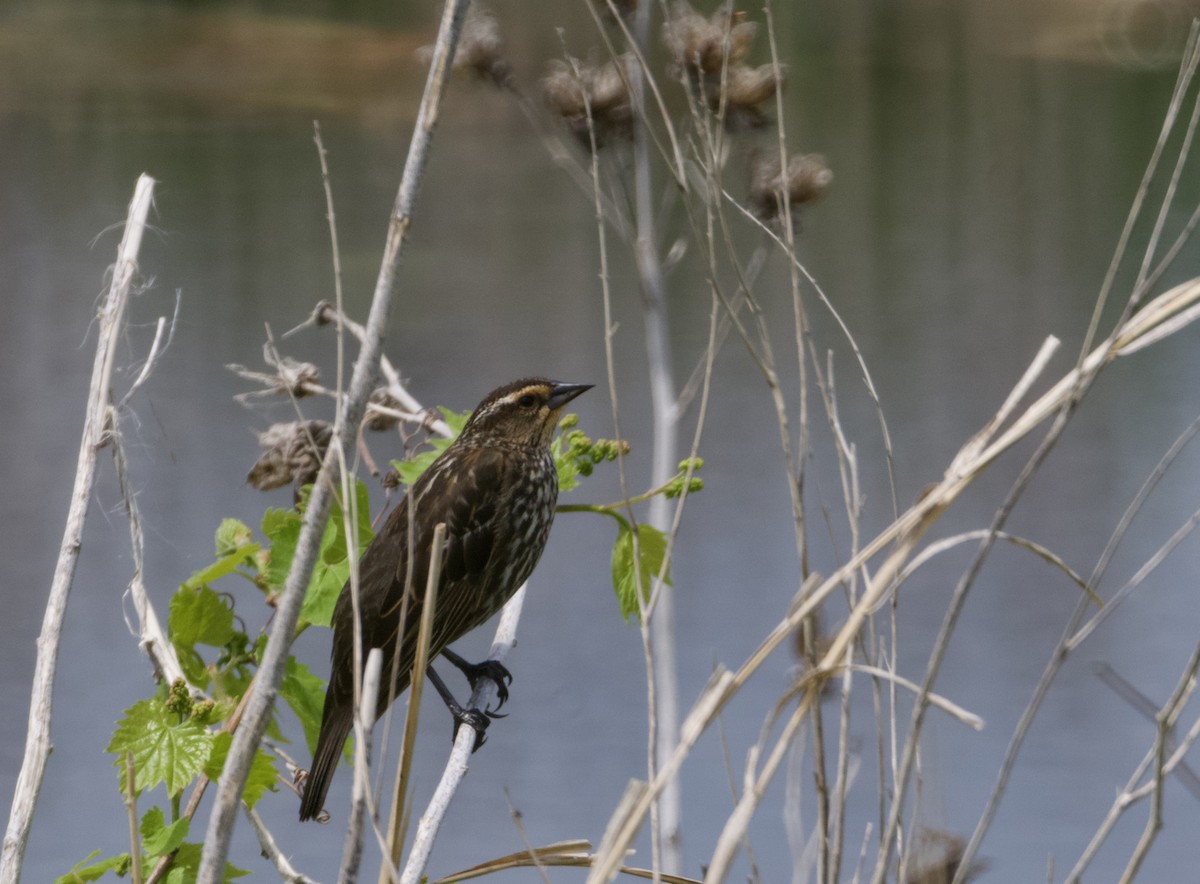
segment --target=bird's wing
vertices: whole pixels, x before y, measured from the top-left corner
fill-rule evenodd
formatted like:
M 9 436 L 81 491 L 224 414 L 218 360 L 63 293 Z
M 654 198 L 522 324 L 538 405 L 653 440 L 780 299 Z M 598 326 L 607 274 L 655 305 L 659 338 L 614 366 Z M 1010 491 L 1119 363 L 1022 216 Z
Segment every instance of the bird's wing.
M 460 466 L 453 474 L 453 485 L 443 490 L 428 522 L 432 526 L 439 522 L 446 523 L 446 547 L 442 563 L 446 583 L 456 583 L 464 579 L 478 579 L 486 569 L 496 543 L 498 499 L 511 465 L 510 457 L 501 450 L 480 448 L 463 451 Z

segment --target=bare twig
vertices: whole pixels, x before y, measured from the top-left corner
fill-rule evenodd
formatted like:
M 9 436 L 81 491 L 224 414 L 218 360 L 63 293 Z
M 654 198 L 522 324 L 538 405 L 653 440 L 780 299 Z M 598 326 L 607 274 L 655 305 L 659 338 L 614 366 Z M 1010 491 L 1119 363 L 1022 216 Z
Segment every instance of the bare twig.
M 135 771 L 133 753 L 127 750 L 125 754 L 125 801 L 129 823 L 131 867 L 131 879 L 134 884 L 142 884 L 143 879 L 142 874 L 141 841 L 138 822 Z
M 407 411 L 397 412 L 371 405 L 369 409 L 378 413 L 391 415 L 407 422 L 417 424 L 443 437 L 452 435 L 449 427 L 435 412 L 423 408 L 419 401 L 408 391 L 399 374 L 386 355 L 381 353 L 379 359 L 380 370 L 388 386 L 388 393 L 398 401 Z M 285 338 L 307 325 L 322 325 L 334 320 L 340 328 L 351 333 L 361 342 L 366 341 L 366 329 L 343 312 L 326 301 L 322 301 L 315 308 L 309 319 L 296 328 L 290 330 L 281 337 Z
M 404 826 L 409 777 L 415 745 L 420 706 L 426 671 L 430 662 L 429 654 L 446 538 L 446 524 L 440 523 L 435 526 L 433 538 L 430 545 L 430 558 L 411 677 L 408 707 L 387 835 L 387 869 L 380 869 L 380 884 L 385 884 L 391 876 L 391 869 L 397 868 L 402 854 L 405 835 Z
M 1178 684 L 1171 697 L 1156 716 L 1156 735 L 1153 752 L 1155 758 L 1151 806 L 1143 833 L 1120 880 L 1122 884 L 1132 882 L 1163 825 L 1163 788 L 1168 771 L 1166 765 L 1170 736 L 1177 718 L 1185 701 L 1195 690 L 1197 669 L 1200 665 L 1200 646 L 1197 646 L 1182 674 Z
M 370 793 L 369 762 L 371 751 L 371 737 L 382 671 L 382 650 L 373 647 L 369 653 L 363 673 L 362 686 L 357 716 L 358 724 L 355 746 L 355 760 L 351 810 L 343 855 L 342 867 L 337 880 L 343 884 L 353 884 L 357 879 L 363 848 L 363 826 Z M 435 534 L 435 546 L 439 540 Z
M 1030 700 L 1015 727 L 986 806 L 963 853 L 964 863 L 970 865 L 997 811 L 1026 735 L 1058 672 L 1068 656 L 1068 644 L 1076 632 L 1088 608 L 1089 598 L 1081 597 L 1070 619 L 1049 659 Z M 1194 437 L 1200 426 L 1199 418 L 1180 436 L 1156 466 L 1124 513 L 1094 568 L 1088 582 L 1090 588 L 1098 584 L 1134 517 L 1187 443 Z
M 518 832 L 527 856 L 544 884 L 552 884 L 545 869 L 545 865 L 540 859 L 538 849 L 534 847 L 528 838 L 528 834 L 524 825 L 522 813 L 513 803 L 507 788 L 504 789 L 506 801 L 509 807 L 510 816 Z M 586 842 L 581 842 L 586 845 L 585 850 L 589 850 L 591 845 Z
M 1147 697 L 1106 663 L 1102 662 L 1093 665 L 1093 671 L 1110 689 L 1148 719 L 1155 720 L 1160 710 Z M 1195 799 L 1200 800 L 1200 775 L 1185 761 L 1180 763 L 1175 772 L 1179 780 Z M 1168 738 L 1168 750 L 1172 752 L 1176 751 L 1177 743 L 1172 736 Z
M 139 645 L 146 651 L 162 681 L 170 685 L 181 679 L 186 680 L 174 646 L 170 642 L 149 599 L 143 580 L 144 568 L 144 537 L 136 498 L 129 486 L 127 475 L 123 441 L 118 418 L 115 414 L 110 433 L 110 440 L 118 484 L 129 521 L 134 569 L 134 574 L 125 593 L 131 600 L 138 623 L 136 628 L 127 620 L 127 625 L 139 638 Z
M 257 811 L 245 806 L 244 811 L 258 839 L 262 853 L 274 866 L 281 879 L 286 884 L 318 884 L 313 879 L 297 871 L 279 848 Z
M 178 322 L 182 299 L 181 292 L 177 291 L 174 311 L 169 326 L 165 317 L 160 317 L 156 324 L 156 332 L 150 349 L 145 359 L 141 370 L 122 398 L 117 407 L 118 412 L 126 406 L 133 396 L 149 378 L 158 362 L 169 347 L 173 339 Z
M 437 834 L 450 802 L 467 772 L 469 759 L 475 742 L 475 732 L 470 727 L 463 727 L 458 730 L 453 748 L 436 790 L 418 824 L 412 847 L 403 871 L 399 878 L 400 884 L 415 884 L 421 879 Z M 526 587 L 522 587 L 504 607 L 488 659 L 502 662 L 515 644 L 515 632 L 520 618 Z M 489 679 L 479 679 L 472 692 L 466 708 L 485 709 L 495 700 L 496 684 Z
M 937 694 L 929 693 L 927 699 L 929 703 L 976 731 L 983 730 L 984 722 L 981 717 L 967 710 L 950 700 Z M 847 668 L 854 672 L 862 672 L 885 681 L 893 681 L 899 686 L 918 694 L 921 690 L 917 684 L 894 673 L 871 666 L 859 664 L 850 664 Z
M 829 651 L 816 668 L 820 671 L 837 670 L 847 645 L 851 642 L 869 613 L 886 597 L 903 563 L 909 558 L 920 537 L 985 469 L 1078 394 L 1079 369 L 1072 369 L 969 461 L 955 460 L 957 466 L 907 510 L 819 584 L 787 614 L 733 674 L 727 674 L 703 692 L 686 719 L 678 748 L 637 800 L 609 823 L 619 829 L 606 850 L 601 846 L 589 883 L 611 880 L 624 850 L 628 847 L 656 795 L 667 779 L 676 774 L 703 729 L 780 644 L 791 638 L 800 625 L 855 572 L 888 547 L 894 550 L 853 608 L 848 619 L 831 643 Z M 1163 322 L 1200 301 L 1200 278 L 1180 285 L 1154 299 L 1120 327 L 1109 342 L 1098 347 L 1084 360 L 1083 371 L 1095 373 L 1115 357 L 1114 346 L 1134 342 Z
M 1200 736 L 1200 718 L 1195 723 L 1168 758 L 1164 757 L 1164 738 L 1182 707 L 1182 703 L 1195 688 L 1196 667 L 1200 664 L 1200 647 L 1189 661 L 1171 698 L 1156 714 L 1159 726 L 1154 744 L 1139 763 L 1123 788 L 1115 798 L 1107 814 L 1073 868 L 1064 879 L 1064 884 L 1077 884 L 1120 818 L 1128 808 L 1148 796 L 1160 796 L 1162 781 L 1181 764 L 1185 755 Z M 1138 788 L 1138 783 L 1152 767 L 1155 773 L 1149 782 Z
M 110 419 L 111 385 L 117 341 L 122 330 L 125 311 L 137 272 L 137 257 L 152 200 L 154 180 L 145 174 L 138 178 L 112 274 L 110 288 L 99 313 L 99 332 L 73 489 L 66 524 L 37 646 L 38 650 L 30 702 L 29 723 L 22 766 L 18 777 L 0 859 L 0 884 L 18 884 L 23 856 L 51 748 L 51 713 L 56 667 L 67 603 L 82 543 L 82 530 L 95 477 L 97 452 L 105 441 Z

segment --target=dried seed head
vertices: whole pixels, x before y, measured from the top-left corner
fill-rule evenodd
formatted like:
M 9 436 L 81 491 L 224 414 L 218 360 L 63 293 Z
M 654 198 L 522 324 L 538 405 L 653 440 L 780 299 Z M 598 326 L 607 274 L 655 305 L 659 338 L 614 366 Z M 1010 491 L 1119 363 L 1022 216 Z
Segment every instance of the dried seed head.
M 285 357 L 276 364 L 278 375 L 278 392 L 282 392 L 297 398 L 301 398 L 313 394 L 310 385 L 318 384 L 320 377 L 319 369 L 313 364 L 296 360 L 289 357 Z
M 832 181 L 833 175 L 826 164 L 824 157 L 818 154 L 796 154 L 789 158 L 786 172 L 781 174 L 778 156 L 770 153 L 759 153 L 751 157 L 751 169 L 749 191 L 750 207 L 763 222 L 779 221 L 784 204 L 792 212 L 806 203 L 819 199 Z
M 722 3 L 709 19 L 696 12 L 686 0 L 677 0 L 673 7 L 671 16 L 663 26 L 664 43 L 676 67 L 693 75 L 717 76 L 726 62 L 738 62 L 746 55 L 757 31 L 757 24 L 744 20 L 745 13 L 733 11 L 731 2 Z
M 986 859 L 973 861 L 964 872 L 961 868 L 965 856 L 966 840 L 959 835 L 951 832 L 927 829 L 921 831 L 917 841 L 917 858 L 908 880 L 913 884 L 940 884 L 952 881 L 961 876 L 964 881 L 973 881 L 988 870 L 989 863 Z
M 627 138 L 631 135 L 632 109 L 628 87 L 627 66 L 630 62 L 628 55 L 602 64 L 574 60 L 570 63 L 558 60 L 553 60 L 541 82 L 544 99 L 550 109 L 563 118 L 570 130 L 586 147 L 590 147 L 589 110 L 598 147 Z
M 754 68 L 741 64 L 729 66 L 725 76 L 724 110 L 727 127 L 733 131 L 762 127 L 767 121 L 766 114 L 757 106 L 773 98 L 783 83 L 783 72 L 770 63 Z M 715 92 L 709 94 L 710 106 L 715 113 L 721 111 L 721 95 Z
M 454 62 L 455 70 L 469 70 L 479 77 L 490 81 L 502 88 L 511 87 L 513 79 L 512 67 L 507 58 L 507 48 L 496 17 L 491 12 L 472 5 L 464 22 Z
M 395 427 L 399 422 L 399 418 L 390 414 L 385 414 L 372 406 L 378 406 L 395 411 L 401 410 L 401 403 L 391 395 L 385 387 L 380 387 L 373 391 L 369 398 L 367 416 L 364 426 L 371 431 L 383 431 Z
M 318 384 L 320 376 L 319 370 L 315 365 L 298 361 L 289 357 L 279 357 L 271 343 L 264 344 L 264 361 L 275 371 L 274 375 L 252 370 L 241 365 L 230 364 L 226 367 L 244 378 L 261 384 L 263 388 L 235 396 L 234 399 L 245 404 L 260 397 L 282 394 L 300 398 L 314 394 L 319 388 Z
M 332 437 L 332 426 L 325 421 L 312 420 L 275 424 L 258 435 L 259 446 L 266 450 L 255 463 L 247 476 L 247 483 L 259 491 L 271 490 L 290 483 L 297 489 L 314 481 L 319 470 L 322 459 Z
M 773 98 L 782 84 L 782 70 L 778 75 L 774 66 L 769 63 L 756 68 L 741 65 L 733 66 L 728 70 L 726 86 L 726 98 L 728 103 L 738 106 L 753 107 Z

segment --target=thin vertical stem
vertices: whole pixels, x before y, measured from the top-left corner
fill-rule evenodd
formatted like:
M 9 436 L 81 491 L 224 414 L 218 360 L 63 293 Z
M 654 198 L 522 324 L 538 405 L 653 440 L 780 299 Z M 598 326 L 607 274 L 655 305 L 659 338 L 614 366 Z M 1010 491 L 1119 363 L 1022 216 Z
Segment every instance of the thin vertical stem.
M 653 419 L 652 487 L 659 487 L 675 475 L 678 456 L 676 397 L 666 310 L 665 286 L 654 221 L 648 123 L 645 114 L 645 73 L 640 65 L 632 65 L 630 72 L 631 94 L 635 109 L 633 131 L 635 230 L 635 257 L 641 289 Z M 673 594 L 670 585 L 660 581 L 651 594 L 655 599 L 649 622 L 653 661 L 655 740 L 655 769 L 670 755 L 679 740 L 678 705 Z M 677 875 L 682 869 L 681 792 L 678 780 L 668 783 L 658 803 L 658 824 L 654 837 L 661 840 L 662 870 Z M 635 14 L 633 34 L 639 53 L 644 56 L 649 36 L 652 3 L 641 2 Z M 648 524 L 665 533 L 671 528 L 671 502 L 658 495 L 650 502 Z

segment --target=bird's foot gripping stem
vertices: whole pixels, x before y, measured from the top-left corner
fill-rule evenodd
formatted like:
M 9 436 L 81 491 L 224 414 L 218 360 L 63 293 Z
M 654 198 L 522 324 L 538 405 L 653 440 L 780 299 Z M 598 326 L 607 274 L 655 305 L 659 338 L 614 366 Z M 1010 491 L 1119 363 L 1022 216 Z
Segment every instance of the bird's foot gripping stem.
M 476 709 L 465 709 L 456 703 L 450 710 L 455 722 L 452 739 L 456 740 L 459 726 L 466 725 L 474 729 L 475 735 L 475 741 L 471 751 L 476 752 L 486 741 L 486 731 L 491 719 L 488 714 Z
M 486 732 L 492 717 L 504 717 L 492 712 L 482 711 L 478 709 L 467 709 L 457 702 L 445 684 L 431 666 L 426 673 L 454 718 L 455 725 L 452 739 L 456 738 L 459 726 L 465 724 L 471 727 L 475 732 L 475 741 L 472 751 L 476 751 L 486 742 Z
M 490 718 L 505 717 L 497 712 L 509 698 L 508 685 L 512 683 L 513 677 L 504 665 L 498 661 L 489 659 L 479 663 L 470 663 L 456 653 L 448 649 L 444 649 L 441 654 L 465 675 L 472 689 L 475 690 L 481 680 L 486 679 L 492 681 L 497 689 L 497 702 L 496 711 L 485 710 L 485 714 Z

